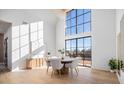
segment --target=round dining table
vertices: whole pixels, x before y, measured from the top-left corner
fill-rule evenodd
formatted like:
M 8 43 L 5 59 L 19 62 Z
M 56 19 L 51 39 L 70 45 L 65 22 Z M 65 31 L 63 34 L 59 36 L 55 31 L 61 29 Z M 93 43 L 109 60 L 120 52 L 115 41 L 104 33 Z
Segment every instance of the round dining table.
M 69 70 L 69 68 L 65 66 L 67 65 L 65 64 L 70 64 L 76 59 L 74 58 L 65 58 L 61 60 L 61 63 L 64 64 L 61 72 L 63 73 L 61 74 L 68 74 Z
M 68 66 L 67 68 L 66 65 L 67 64 L 73 63 L 72 62 L 76 59 L 74 58 L 66 58 L 62 59 L 60 58 L 62 57 L 53 56 L 51 57 L 48 58 L 49 63 L 51 59 L 61 59 L 61 62 L 63 65 L 63 67 L 61 71 L 62 74 L 68 74 L 69 70 Z

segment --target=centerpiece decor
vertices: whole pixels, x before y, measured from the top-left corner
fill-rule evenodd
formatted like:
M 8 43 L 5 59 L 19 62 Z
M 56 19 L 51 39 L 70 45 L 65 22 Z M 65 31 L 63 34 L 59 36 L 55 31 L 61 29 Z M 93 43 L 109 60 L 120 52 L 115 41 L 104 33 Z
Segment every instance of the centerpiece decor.
M 64 59 L 64 55 L 65 51 L 64 49 L 59 49 L 58 52 L 60 52 L 62 56 L 62 59 Z

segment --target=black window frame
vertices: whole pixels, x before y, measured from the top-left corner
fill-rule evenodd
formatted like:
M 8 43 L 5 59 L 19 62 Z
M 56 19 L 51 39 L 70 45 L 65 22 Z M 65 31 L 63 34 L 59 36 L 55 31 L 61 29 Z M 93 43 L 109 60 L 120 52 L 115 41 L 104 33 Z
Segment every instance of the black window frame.
M 91 40 L 91 44 L 90 48 L 92 51 L 92 37 L 90 36 L 85 36 L 87 37 L 74 38 L 70 39 L 66 39 L 65 42 L 65 53 L 67 49 L 66 45 L 66 41 L 76 40 L 76 56 L 78 56 L 78 39 L 83 39 L 83 43 L 82 41 L 83 45 L 82 49 L 83 48 L 84 49 L 85 48 L 84 45 L 84 39 L 86 38 L 90 38 Z M 71 43 L 70 45 L 70 51 L 71 49 Z
M 84 31 L 85 26 L 84 25 L 88 23 L 90 23 L 90 28 L 89 26 L 90 31 L 87 32 L 91 32 L 91 9 L 88 10 L 88 9 L 82 9 L 83 13 L 79 15 L 77 14 L 78 10 L 79 9 L 73 9 L 69 11 L 66 13 L 66 22 L 67 24 L 67 21 L 70 21 L 70 25 L 68 28 L 66 24 L 66 26 L 65 31 L 65 36 L 69 36 L 72 35 L 79 34 L 78 30 L 78 26 L 83 25 L 83 27 L 82 31 L 79 32 L 82 33 L 80 32 L 84 33 L 87 31 Z M 88 14 L 89 13 L 90 13 L 90 17 L 89 21 L 85 22 L 84 21 L 84 15 Z M 76 25 L 75 26 L 71 26 L 71 20 L 73 19 L 76 18 Z M 81 24 L 78 24 L 78 19 L 77 21 L 78 17 L 81 17 L 79 16 L 83 16 L 83 19 Z M 71 17 L 71 12 L 75 10 L 76 12 L 75 11 L 76 15 L 75 17 Z M 75 32 L 72 32 L 71 28 L 73 27 L 76 27 L 76 31 L 75 34 L 73 34 L 71 34 Z M 70 16 L 68 20 L 67 18 L 68 14 L 69 15 L 70 13 Z M 70 32 L 66 32 L 67 30 L 68 29 L 70 28 Z M 85 11 L 87 10 L 87 11 L 88 12 L 83 12 Z M 67 34 L 68 33 L 70 34 Z

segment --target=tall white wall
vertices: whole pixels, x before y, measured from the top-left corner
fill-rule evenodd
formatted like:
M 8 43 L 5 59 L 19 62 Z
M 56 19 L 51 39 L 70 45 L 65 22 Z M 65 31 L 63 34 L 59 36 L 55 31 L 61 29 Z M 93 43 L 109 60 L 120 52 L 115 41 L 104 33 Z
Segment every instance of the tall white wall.
M 11 25 L 13 26 L 20 25 L 24 22 L 30 23 L 39 21 L 43 21 L 44 23 L 44 42 L 47 47 L 46 46 L 47 51 L 51 52 L 52 55 L 55 55 L 56 53 L 56 17 L 54 13 L 50 10 L 46 9 L 26 9 L 28 10 L 24 9 L 25 10 L 21 9 L 21 10 L 16 9 L 18 10 L 14 9 L 10 9 L 6 10 L 2 9 L 0 11 L 0 19 L 4 21 L 6 21 L 13 24 Z M 15 65 L 13 65 L 13 69 L 21 63 L 20 61 L 19 63 L 18 63 Z M 10 35 L 11 35 L 10 31 L 9 34 Z
M 57 56 L 61 56 L 61 54 L 57 51 L 60 49 L 65 49 L 65 17 L 64 16 L 59 18 L 58 19 L 56 26 L 56 54 Z
M 117 9 L 116 12 L 116 33 L 117 41 L 116 39 L 117 43 L 116 46 L 118 47 L 116 48 L 117 54 L 117 58 L 122 59 L 124 62 L 124 51 L 123 53 L 124 47 L 123 49 L 124 45 L 123 41 L 124 37 L 124 29 L 123 28 L 124 24 L 123 20 L 124 16 L 124 9 Z
M 115 20 L 116 16 L 115 11 L 114 9 L 106 9 L 108 10 L 103 9 L 98 10 L 94 9 L 93 11 L 92 9 L 92 68 L 107 70 L 109 69 L 108 65 L 108 61 L 111 57 L 115 57 L 116 55 L 116 29 Z

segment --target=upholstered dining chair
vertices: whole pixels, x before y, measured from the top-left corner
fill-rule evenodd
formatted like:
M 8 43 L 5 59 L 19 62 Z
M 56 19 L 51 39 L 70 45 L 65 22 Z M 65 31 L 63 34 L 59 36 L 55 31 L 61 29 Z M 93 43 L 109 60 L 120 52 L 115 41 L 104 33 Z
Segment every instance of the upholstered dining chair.
M 61 70 L 63 66 L 62 62 L 61 64 L 61 59 L 60 58 L 57 58 L 49 60 L 51 61 L 52 71 L 51 76 L 52 78 L 52 75 L 56 72 L 54 71 L 58 71 L 59 76 L 61 76 Z
M 45 60 L 47 68 L 47 74 L 50 66 L 51 68 L 51 63 L 48 59 L 48 57 L 45 57 Z
M 78 77 L 79 68 L 78 70 L 78 65 L 81 60 L 81 58 L 80 57 L 76 57 L 72 62 L 73 63 L 71 63 L 67 66 L 69 67 L 71 71 L 71 75 L 73 76 L 73 70 L 75 70 L 77 74 Z

